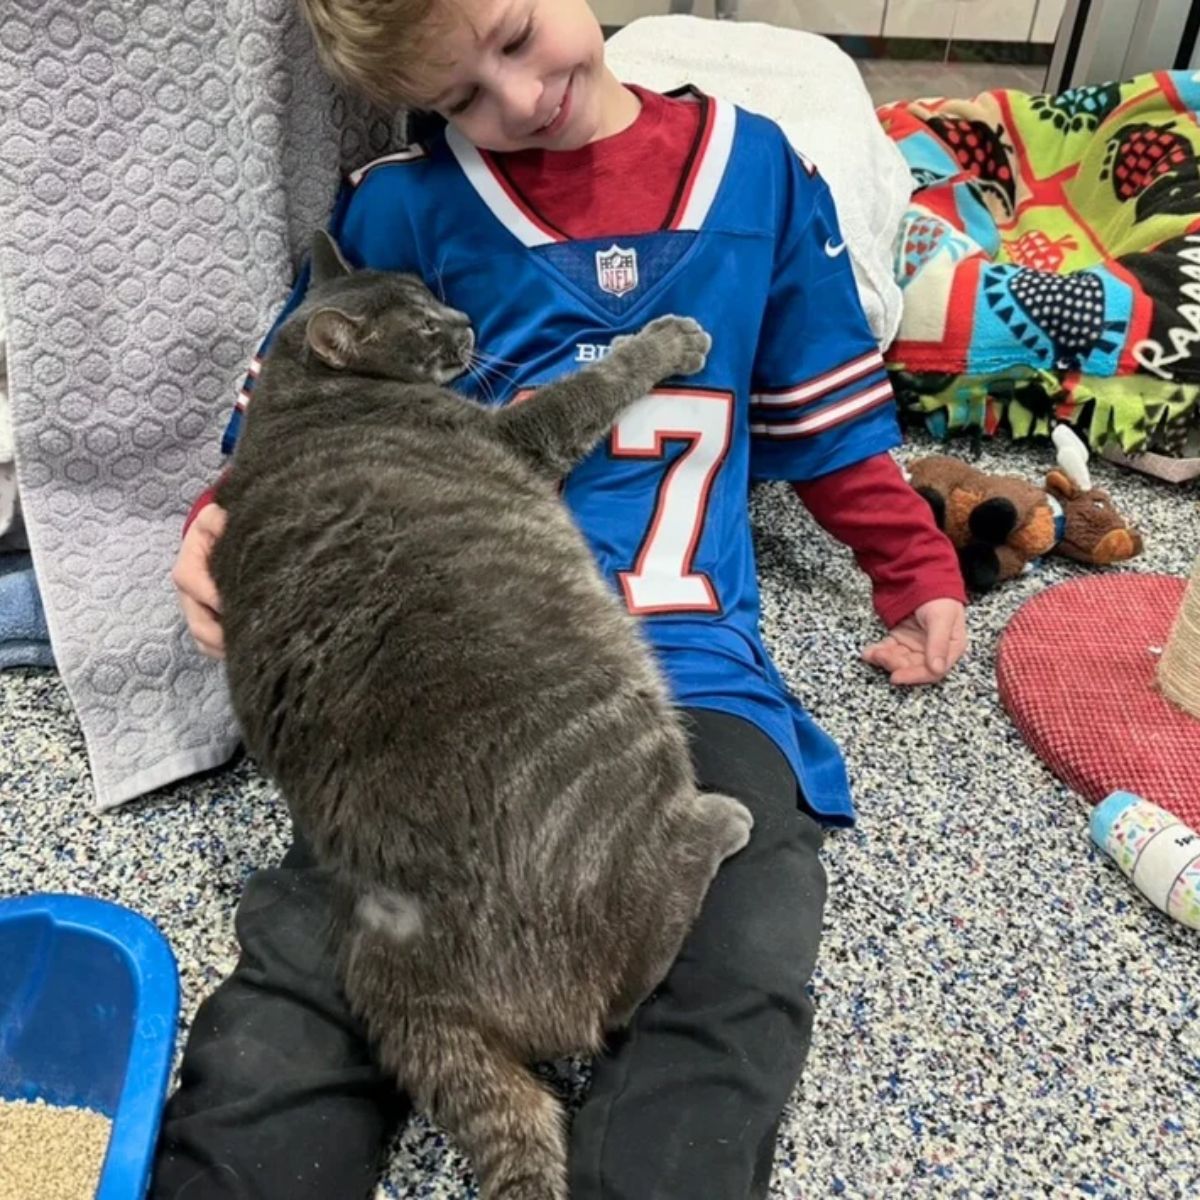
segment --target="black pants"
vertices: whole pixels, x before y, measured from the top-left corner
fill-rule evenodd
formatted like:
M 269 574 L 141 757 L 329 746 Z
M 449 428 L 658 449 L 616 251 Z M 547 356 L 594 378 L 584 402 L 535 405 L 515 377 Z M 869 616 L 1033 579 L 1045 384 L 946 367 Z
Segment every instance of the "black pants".
M 664 984 L 595 1065 L 591 1090 L 571 1129 L 571 1200 L 746 1200 L 766 1196 L 780 1114 L 801 1072 L 811 1035 L 812 1009 L 807 987 L 818 949 L 825 893 L 820 827 L 799 808 L 791 767 L 773 743 L 752 725 L 722 713 L 687 711 L 696 774 L 703 788 L 733 794 L 751 807 L 756 823 L 750 845 L 721 868 L 675 966 Z M 337 986 L 323 937 L 327 897 L 307 851 L 297 844 L 277 869 L 260 871 L 249 880 L 236 917 L 242 955 L 234 972 L 199 1009 L 185 1049 L 180 1087 L 167 1106 L 150 1197 L 154 1200 L 363 1200 L 372 1193 L 388 1139 L 409 1108 L 378 1070 Z

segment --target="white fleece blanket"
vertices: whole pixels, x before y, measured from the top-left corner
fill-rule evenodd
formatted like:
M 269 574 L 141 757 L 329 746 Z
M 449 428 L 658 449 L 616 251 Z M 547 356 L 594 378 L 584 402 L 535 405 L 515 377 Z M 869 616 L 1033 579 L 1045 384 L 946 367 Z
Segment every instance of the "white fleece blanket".
M 729 22 L 679 15 L 642 18 L 621 29 L 608 42 L 608 62 L 618 77 L 662 92 L 689 83 L 776 121 L 799 151 L 815 163 L 833 193 L 866 316 L 881 347 L 893 341 L 901 317 L 901 294 L 893 273 L 893 248 L 912 189 L 912 178 L 902 155 L 878 124 L 870 96 L 852 59 L 829 40 L 818 35 L 756 23 Z

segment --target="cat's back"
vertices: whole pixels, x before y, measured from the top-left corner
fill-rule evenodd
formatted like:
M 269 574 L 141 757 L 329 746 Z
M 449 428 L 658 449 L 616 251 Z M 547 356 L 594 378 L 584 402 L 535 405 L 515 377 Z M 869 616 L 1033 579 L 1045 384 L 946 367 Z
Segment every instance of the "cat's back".
M 287 689 L 303 678 L 305 704 L 295 704 L 290 717 L 311 738 L 370 745 L 399 727 L 428 759 L 443 755 L 465 764 L 469 741 L 520 743 L 523 729 L 546 719 L 545 708 L 578 712 L 618 691 L 637 687 L 657 695 L 659 683 L 631 621 L 604 581 L 552 482 L 536 474 L 490 433 L 490 414 L 438 389 L 421 390 L 414 405 L 383 404 L 367 388 L 350 407 L 316 413 L 290 429 L 246 426 L 253 479 L 233 493 L 226 538 L 231 550 L 217 577 L 225 603 L 231 675 L 239 674 L 247 714 L 271 707 L 268 680 L 286 678 Z

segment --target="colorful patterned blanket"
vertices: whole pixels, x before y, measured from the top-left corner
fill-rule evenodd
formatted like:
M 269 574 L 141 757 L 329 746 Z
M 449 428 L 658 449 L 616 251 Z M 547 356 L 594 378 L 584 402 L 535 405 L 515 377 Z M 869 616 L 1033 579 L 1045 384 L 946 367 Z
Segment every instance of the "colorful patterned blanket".
M 1160 72 L 1117 83 L 1083 87 L 1053 97 L 999 89 L 968 100 L 921 100 L 882 107 L 880 120 L 903 154 L 917 184 L 897 245 L 896 273 L 905 294 L 905 312 L 897 339 L 888 353 L 903 402 L 924 415 L 935 432 L 976 427 L 990 434 L 1003 422 L 1018 436 L 1047 431 L 1052 416 L 1079 423 L 1097 448 L 1116 440 L 1123 450 L 1191 454 L 1200 426 L 1200 81 L 1189 72 Z

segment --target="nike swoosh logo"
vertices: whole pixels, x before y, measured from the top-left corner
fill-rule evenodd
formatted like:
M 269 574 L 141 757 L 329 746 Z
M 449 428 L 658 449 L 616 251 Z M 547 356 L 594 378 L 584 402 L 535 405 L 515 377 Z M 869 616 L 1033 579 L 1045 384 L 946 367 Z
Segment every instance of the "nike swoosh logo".
M 824 250 L 827 256 L 831 258 L 835 258 L 842 254 L 846 249 L 846 244 L 844 240 L 840 243 L 836 245 L 832 242 L 832 239 L 828 239 L 824 246 Z

